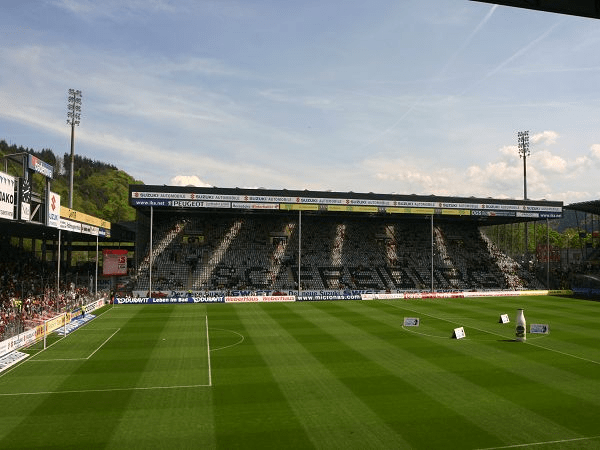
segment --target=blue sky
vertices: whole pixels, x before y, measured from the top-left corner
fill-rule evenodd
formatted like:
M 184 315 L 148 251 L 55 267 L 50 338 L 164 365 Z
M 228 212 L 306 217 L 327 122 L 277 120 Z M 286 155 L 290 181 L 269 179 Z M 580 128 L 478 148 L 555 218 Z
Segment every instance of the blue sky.
M 600 21 L 461 0 L 286 1 L 248 0 L 3 0 L 0 7 L 0 139 L 39 150 L 50 147 L 59 155 L 70 152 L 70 128 L 66 123 L 68 88 L 83 91 L 81 124 L 76 130 L 76 153 L 115 165 L 147 184 L 251 187 L 512 198 L 523 198 L 523 163 L 517 152 L 517 131 L 529 130 L 531 155 L 527 159 L 528 198 L 572 202 L 600 199 L 600 51 Z

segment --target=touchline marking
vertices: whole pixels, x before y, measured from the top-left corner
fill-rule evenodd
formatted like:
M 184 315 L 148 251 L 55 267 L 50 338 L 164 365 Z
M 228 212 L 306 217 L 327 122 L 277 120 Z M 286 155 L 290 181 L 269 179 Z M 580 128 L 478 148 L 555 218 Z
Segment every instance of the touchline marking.
M 523 343 L 540 348 L 549 351 L 555 352 L 560 354 L 578 359 L 595 364 L 600 365 L 600 362 L 579 356 L 564 352 L 526 341 Z M 414 310 L 391 303 L 386 303 L 396 308 L 406 310 L 415 313 L 424 315 L 438 320 L 442 320 L 450 323 L 459 325 L 462 323 L 429 314 L 419 311 Z M 504 335 L 472 326 L 468 325 L 464 325 L 470 328 L 480 331 L 484 333 L 490 334 L 509 339 L 509 338 Z
M 208 386 L 212 386 L 212 380 L 211 365 L 210 350 L 209 333 L 208 322 L 208 318 L 206 314 L 205 319 L 206 331 L 207 345 L 208 365 L 208 377 L 209 381 Z
M 57 391 L 22 392 L 16 393 L 0 393 L 0 397 L 17 396 L 25 396 L 59 394 L 95 393 L 102 392 L 136 391 L 137 390 L 154 390 L 177 389 L 188 389 L 206 387 L 210 387 L 210 385 L 202 384 L 195 385 L 187 385 L 165 386 L 140 387 L 118 388 L 92 389 L 73 390 Z
M 600 438 L 600 436 L 593 436 L 589 437 L 575 438 L 570 439 L 556 440 L 549 441 L 520 444 L 496 447 L 481 448 L 475 450 L 496 450 L 516 448 L 532 446 L 536 446 L 549 444 L 562 443 L 581 441 L 588 440 L 592 440 Z
M 546 347 L 543 346 L 538 344 L 527 342 L 530 345 L 543 349 L 555 352 L 563 355 L 568 356 L 588 362 L 595 364 L 600 365 L 600 362 L 586 358 L 578 356 L 564 352 Z

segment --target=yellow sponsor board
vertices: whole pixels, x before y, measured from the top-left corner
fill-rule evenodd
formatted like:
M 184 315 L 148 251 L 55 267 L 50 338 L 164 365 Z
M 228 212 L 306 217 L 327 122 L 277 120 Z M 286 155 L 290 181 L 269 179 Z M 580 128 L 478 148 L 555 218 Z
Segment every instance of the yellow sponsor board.
M 319 209 L 319 205 L 313 204 L 280 204 L 280 209 L 283 210 L 292 210 L 313 211 L 318 211 Z
M 518 295 L 521 296 L 543 296 L 548 295 L 549 291 L 547 290 L 522 290 L 524 291 L 519 291 Z
M 106 229 L 111 229 L 111 222 L 80 212 L 74 210 L 61 205 L 60 216 L 63 218 L 86 224 L 95 226 Z
M 340 205 L 328 205 L 326 209 L 330 212 L 359 212 L 374 213 L 378 212 L 378 207 L 374 206 L 362 206 Z
M 430 215 L 435 213 L 435 208 L 411 208 L 393 207 L 389 207 L 385 209 L 387 213 L 396 214 L 421 214 Z
M 548 293 L 548 295 L 573 295 L 573 291 L 571 290 L 549 290 Z
M 47 333 L 49 333 L 59 328 L 64 325 L 65 325 L 65 315 L 61 315 L 46 322 L 47 328 Z
M 466 215 L 470 215 L 470 210 L 466 209 L 443 209 L 442 212 L 443 215 L 457 215 L 461 216 Z

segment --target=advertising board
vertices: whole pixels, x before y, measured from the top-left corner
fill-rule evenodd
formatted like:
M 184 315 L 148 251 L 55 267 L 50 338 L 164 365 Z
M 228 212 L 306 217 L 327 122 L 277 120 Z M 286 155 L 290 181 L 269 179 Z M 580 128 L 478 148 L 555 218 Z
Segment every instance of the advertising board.
M 0 218 L 14 220 L 15 192 L 15 178 L 7 174 L 0 172 Z

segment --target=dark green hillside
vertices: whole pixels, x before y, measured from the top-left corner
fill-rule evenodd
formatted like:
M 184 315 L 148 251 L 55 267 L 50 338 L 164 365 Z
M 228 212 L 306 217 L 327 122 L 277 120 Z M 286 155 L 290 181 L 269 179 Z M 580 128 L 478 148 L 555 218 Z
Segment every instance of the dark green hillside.
M 128 205 L 128 184 L 144 184 L 113 165 L 93 160 L 75 154 L 73 183 L 74 187 L 73 209 L 97 217 L 113 222 L 131 221 L 135 219 L 135 210 Z M 0 157 L 10 154 L 26 152 L 35 155 L 55 168 L 51 189 L 61 196 L 63 206 L 68 206 L 70 155 L 66 154 L 61 158 L 56 156 L 52 150 L 46 149 L 39 151 L 14 145 L 8 145 L 5 140 L 0 140 Z M 9 174 L 16 176 L 21 176 L 20 169 L 16 163 L 9 163 L 8 170 Z M 0 170 L 5 170 L 4 166 Z

